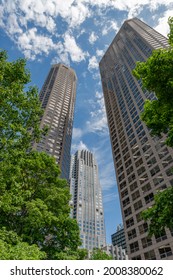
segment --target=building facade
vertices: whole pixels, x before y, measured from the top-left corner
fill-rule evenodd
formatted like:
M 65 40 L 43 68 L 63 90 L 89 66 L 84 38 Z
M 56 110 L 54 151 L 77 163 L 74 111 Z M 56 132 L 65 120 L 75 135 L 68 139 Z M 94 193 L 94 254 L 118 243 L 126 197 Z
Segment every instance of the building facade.
M 120 247 L 116 245 L 115 246 L 111 244 L 109 245 L 107 245 L 101 249 L 104 251 L 109 255 L 112 256 L 113 259 L 118 260 L 128 260 L 128 255 L 126 253 L 125 249 L 123 249 L 120 245 Z
M 76 86 L 77 78 L 74 70 L 62 64 L 56 64 L 52 66 L 43 86 L 40 93 L 40 98 L 42 106 L 44 113 L 42 117 L 40 127 L 46 125 L 49 127 L 49 131 L 47 135 L 42 137 L 39 143 L 34 144 L 34 148 L 40 151 L 44 151 L 51 155 L 55 157 L 56 161 L 60 166 L 61 170 L 61 177 L 69 179 L 70 163 L 70 156 L 72 133 L 73 122 L 74 114 L 74 110 L 76 95 Z
M 94 248 L 99 248 L 106 245 L 105 236 L 105 232 L 104 215 L 102 199 L 102 192 L 101 187 L 99 181 L 98 171 L 98 167 L 95 159 L 92 153 L 86 150 L 78 151 L 71 157 L 70 180 L 70 190 L 72 197 L 70 203 L 72 207 L 71 212 L 71 217 L 76 219 L 78 222 L 80 230 L 80 235 L 82 242 L 82 248 L 87 248 L 85 249 L 91 250 Z
M 100 70 L 106 109 L 111 141 L 113 156 L 117 179 L 124 226 L 127 248 L 127 253 L 130 259 L 173 259 L 173 231 L 165 229 L 162 235 L 153 236 L 151 239 L 147 235 L 148 224 L 141 219 L 140 213 L 152 205 L 154 196 L 158 190 L 162 190 L 173 184 L 173 176 L 172 172 L 173 164 L 173 149 L 166 146 L 163 138 L 155 137 L 151 137 L 149 130 L 140 119 L 140 114 L 143 109 L 145 99 L 152 100 L 156 98 L 154 93 L 142 89 L 141 81 L 134 78 L 132 74 L 136 61 L 145 61 L 151 54 L 153 49 L 168 47 L 167 39 L 156 31 L 138 19 L 126 20 L 100 62 Z
M 126 245 L 126 241 L 125 237 L 124 228 L 122 225 L 118 225 L 117 227 L 117 231 L 113 234 L 111 235 L 112 245 L 115 246 L 117 245 L 118 247 L 122 247 L 121 248 L 126 250 L 127 246 Z

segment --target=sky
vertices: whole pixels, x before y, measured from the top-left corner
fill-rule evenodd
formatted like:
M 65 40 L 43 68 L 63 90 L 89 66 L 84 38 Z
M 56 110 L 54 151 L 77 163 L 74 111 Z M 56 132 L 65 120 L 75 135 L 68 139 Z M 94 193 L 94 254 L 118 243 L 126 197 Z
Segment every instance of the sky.
M 20 57 L 27 59 L 27 67 L 31 73 L 31 85 L 36 85 L 40 90 L 52 64 L 61 62 L 73 68 L 78 76 L 72 145 L 72 153 L 74 153 L 79 149 L 87 149 L 94 153 L 96 159 L 99 167 L 99 177 L 102 188 L 106 229 L 107 243 L 111 243 L 111 236 L 116 230 L 118 224 L 122 223 L 122 219 L 117 186 L 111 148 L 103 95 L 99 71 L 99 62 L 110 44 L 125 20 L 136 17 L 144 21 L 161 33 L 166 36 L 169 32 L 169 27 L 167 23 L 168 17 L 173 15 L 173 0 L 167 0 L 69 0 L 0 0 L 0 48 L 7 50 L 10 62 Z

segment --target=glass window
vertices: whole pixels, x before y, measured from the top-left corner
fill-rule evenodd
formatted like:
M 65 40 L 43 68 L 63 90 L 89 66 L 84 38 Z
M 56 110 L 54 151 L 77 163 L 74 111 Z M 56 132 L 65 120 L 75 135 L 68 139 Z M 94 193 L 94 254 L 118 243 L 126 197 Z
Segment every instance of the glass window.
M 128 228 L 134 225 L 134 221 L 133 218 L 131 218 L 127 220 L 126 223 L 127 228 Z
M 151 175 L 153 176 L 160 171 L 160 169 L 158 165 L 151 170 L 150 171 Z
M 133 201 L 137 199 L 140 195 L 139 190 L 138 190 L 132 194 L 132 199 Z
M 127 198 L 122 201 L 123 205 L 123 207 L 124 207 L 130 203 L 130 201 L 129 197 Z
M 155 194 L 151 193 L 144 197 L 145 199 L 146 204 L 151 203 L 149 202 L 153 201 L 154 197 L 154 195 Z
M 131 244 L 130 245 L 130 251 L 131 253 L 135 252 L 139 250 L 139 245 L 137 240 L 136 242 L 135 242 Z
M 145 248 L 152 245 L 152 240 L 150 238 L 146 237 L 144 238 L 141 239 L 141 240 L 143 248 Z
M 132 191 L 136 189 L 138 187 L 137 182 L 135 182 L 130 185 L 130 190 Z
M 151 251 L 144 253 L 145 260 L 155 260 L 156 258 L 154 250 L 151 250 Z
M 136 215 L 136 218 L 137 222 L 141 222 L 139 221 L 143 220 L 142 215 L 141 216 L 142 211 L 140 212 Z
M 142 234 L 148 231 L 148 224 L 146 222 L 144 223 L 138 227 L 139 229 L 140 234 Z
M 159 248 L 159 251 L 161 259 L 168 257 L 166 256 L 171 256 L 172 255 L 172 251 L 170 247 L 168 246 L 170 245 L 163 247 L 162 245 L 162 248 Z
M 136 233 L 136 229 L 133 229 L 129 231 L 128 234 L 128 239 L 130 240 L 136 237 L 137 236 Z
M 156 235 L 155 236 L 156 242 L 159 242 L 168 238 L 167 237 L 165 230 L 163 230 L 163 232 L 159 234 L 159 233 Z
M 132 212 L 131 207 L 127 208 L 125 211 L 124 209 L 124 213 L 125 217 L 129 216 Z
M 126 188 L 125 190 L 121 192 L 121 197 L 124 198 L 127 194 L 128 196 L 128 190 Z
M 141 260 L 141 256 L 139 255 L 138 255 L 134 257 L 133 256 L 132 260 Z
M 151 187 L 150 183 L 147 184 L 142 187 L 143 194 L 144 193 L 150 190 L 151 188 Z
M 134 205 L 134 207 L 135 211 L 141 208 L 143 205 L 142 206 L 142 201 L 141 200 L 137 201 Z

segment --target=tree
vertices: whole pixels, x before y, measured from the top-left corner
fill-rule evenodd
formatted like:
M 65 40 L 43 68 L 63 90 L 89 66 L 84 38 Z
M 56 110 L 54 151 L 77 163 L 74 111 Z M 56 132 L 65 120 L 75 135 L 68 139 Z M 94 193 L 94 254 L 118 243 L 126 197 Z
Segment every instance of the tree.
M 154 200 L 155 201 L 154 205 L 150 208 L 144 211 L 143 210 L 142 216 L 144 219 L 149 221 L 149 235 L 152 236 L 153 234 L 158 235 L 158 233 L 162 233 L 163 232 L 165 227 L 170 228 L 168 229 L 173 229 L 173 187 L 169 187 L 169 188 L 155 195 Z
M 56 163 L 54 158 L 43 152 L 31 151 L 27 153 L 13 150 L 5 161 L 0 161 L 0 203 L 0 225 L 5 226 L 7 230 L 12 230 L 20 236 L 24 242 L 28 242 L 28 244 L 37 244 L 43 251 L 47 253 L 47 258 L 52 260 L 57 252 L 61 252 L 69 248 L 74 251 L 75 251 L 80 244 L 79 231 L 77 222 L 69 217 L 70 210 L 69 201 L 70 197 L 69 188 L 67 181 L 59 178 L 60 172 L 58 165 Z
M 6 230 L 3 227 L 0 231 L 0 260 L 36 260 L 45 259 L 46 255 L 46 253 L 40 251 L 40 250 L 37 245 L 30 245 L 26 242 L 22 242 L 21 240 L 15 232 Z
M 91 254 L 90 260 L 112 260 L 112 256 L 109 255 L 101 249 L 99 248 L 94 248 Z
M 28 90 L 25 90 L 26 84 L 30 82 L 30 75 L 29 71 L 25 69 L 26 64 L 26 60 L 22 59 L 19 59 L 13 62 L 7 62 L 7 55 L 5 51 L 1 51 L 0 54 L 0 150 L 5 152 L 9 152 L 8 148 L 9 149 L 17 149 L 17 147 L 20 151 L 23 147 L 25 150 L 30 147 L 32 141 L 38 140 L 40 136 L 44 131 L 39 129 L 40 119 L 43 112 L 41 108 L 40 103 L 38 96 L 38 91 L 36 87 L 29 87 Z
M 144 110 L 141 115 L 141 118 L 151 130 L 151 134 L 161 136 L 163 132 L 167 137 L 165 142 L 168 146 L 173 147 L 173 78 L 173 17 L 168 20 L 170 28 L 170 32 L 168 36 L 170 46 L 166 49 L 158 49 L 153 51 L 152 55 L 148 58 L 146 62 L 137 62 L 137 66 L 133 71 L 134 76 L 138 79 L 142 79 L 143 88 L 155 92 L 157 99 L 152 101 L 150 100 L 146 100 L 144 106 Z M 145 220 L 149 222 L 149 235 L 155 234 L 162 233 L 164 227 L 173 228 L 173 220 L 172 216 L 173 212 L 173 187 L 171 187 L 155 195 L 154 200 L 154 205 L 150 208 L 148 210 L 144 211 L 142 215 Z
M 88 251 L 85 249 L 76 249 L 78 250 L 74 251 L 67 250 L 63 252 L 57 253 L 56 256 L 56 260 L 86 260 L 88 256 Z
M 14 62 L 8 62 L 7 57 L 5 52 L 0 52 L 0 117 L 0 234 L 0 245 L 3 250 L 0 256 L 3 259 L 9 258 L 28 259 L 41 258 L 52 259 L 56 259 L 60 253 L 65 255 L 67 251 L 71 251 L 71 256 L 73 259 L 73 251 L 76 257 L 76 252 L 78 247 L 81 243 L 79 235 L 79 229 L 76 220 L 70 218 L 70 208 L 69 203 L 70 197 L 69 186 L 66 180 L 60 178 L 60 170 L 54 158 L 43 152 L 39 152 L 32 150 L 32 143 L 39 140 L 40 136 L 46 131 L 38 129 L 42 112 L 36 88 L 31 87 L 26 91 L 24 90 L 26 82 L 29 82 L 29 74 L 25 67 L 26 61 L 21 59 Z M 13 237 L 13 240 L 8 238 L 9 235 Z M 15 251 L 19 253 L 14 254 Z

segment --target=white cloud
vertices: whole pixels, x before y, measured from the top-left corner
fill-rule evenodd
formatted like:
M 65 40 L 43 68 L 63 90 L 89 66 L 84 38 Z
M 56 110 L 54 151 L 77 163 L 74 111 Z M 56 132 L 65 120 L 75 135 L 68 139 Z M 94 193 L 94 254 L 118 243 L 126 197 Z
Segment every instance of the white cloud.
M 103 98 L 103 94 L 100 92 L 96 91 L 96 95 L 95 93 L 96 98 L 100 98 L 98 99 Z
M 27 27 L 29 22 L 33 23 L 37 26 L 47 29 L 47 31 L 51 32 L 55 31 L 56 24 L 52 16 L 54 14 L 52 11 L 52 2 L 54 1 L 48 1 L 50 2 L 50 6 L 47 5 L 47 1 L 43 1 L 25 0 L 24 0 L 13 1 L 16 5 L 16 14 L 18 14 L 18 19 L 21 25 Z M 10 9 L 8 12 L 10 13 Z M 55 10 L 55 5 L 54 8 Z
M 97 80 L 98 83 L 96 84 L 101 85 L 100 79 L 100 75 L 99 71 L 96 72 L 92 74 L 94 75 L 92 75 L 94 80 Z
M 105 115 L 101 116 L 97 116 L 97 117 L 93 115 L 91 116 L 95 119 L 94 120 L 88 121 L 86 122 L 88 134 L 89 132 L 100 134 L 104 134 L 106 133 L 107 135 L 107 119 Z
M 90 44 L 94 44 L 94 43 L 98 38 L 98 36 L 93 32 L 92 32 L 89 37 L 89 40 Z
M 102 57 L 104 54 L 104 50 L 100 50 L 98 49 L 96 50 L 96 54 L 98 57 Z
M 75 128 L 74 126 L 73 131 L 73 139 L 81 138 L 83 134 L 83 130 L 79 128 Z
M 81 0 L 83 3 L 92 5 L 97 6 L 104 9 L 109 7 L 114 8 L 121 10 L 130 10 L 130 8 L 133 8 L 139 4 L 140 5 L 148 5 L 150 4 L 152 9 L 157 9 L 158 5 L 167 5 L 172 4 L 172 0 L 133 0 L 129 1 L 123 0 L 106 0 L 108 1 L 102 0 L 98 0 L 94 2 L 92 1 L 94 0 Z
M 110 32 L 112 30 L 114 30 L 116 33 L 119 29 L 118 24 L 116 21 L 112 20 L 111 20 L 107 22 L 106 23 L 102 31 L 102 35 L 107 35 L 109 31 Z
M 89 59 L 88 70 L 91 71 L 94 69 L 98 69 L 98 65 L 99 67 L 98 62 L 96 56 L 93 56 Z
M 31 59 L 35 59 L 35 56 L 39 54 L 45 54 L 47 55 L 50 51 L 51 50 L 56 48 L 56 46 L 53 42 L 52 39 L 47 36 L 41 35 L 38 34 L 36 28 L 32 28 L 25 33 L 18 35 L 18 45 L 20 49 L 21 49 L 27 58 Z
M 90 113 L 91 119 L 86 122 L 86 129 L 88 133 L 90 132 L 99 134 L 103 135 L 107 135 L 108 133 L 108 129 L 106 113 L 105 108 L 104 102 L 103 95 L 97 91 L 95 97 L 97 99 L 93 100 L 89 100 L 90 105 L 91 103 L 92 109 Z
M 86 31 L 83 27 L 80 31 L 79 29 L 77 36 L 75 37 L 78 38 L 85 33 L 86 33 Z
M 158 32 L 167 37 L 167 36 L 169 32 L 168 18 L 173 15 L 173 10 L 169 10 L 165 12 L 161 18 L 160 16 L 157 26 L 154 27 Z
M 55 56 L 52 63 L 56 63 L 61 62 L 68 66 L 70 66 L 70 59 L 68 51 L 66 50 L 62 42 L 59 42 L 55 44 L 55 49 L 57 53 L 57 56 Z
M 77 143 L 74 143 L 72 146 L 72 153 L 73 155 L 76 151 L 81 150 L 89 150 L 86 144 L 82 141 L 81 141 Z
M 57 0 L 56 2 L 55 0 L 56 10 L 61 17 L 66 21 L 67 21 L 70 27 L 73 28 L 82 24 L 86 19 L 88 17 L 92 14 L 91 13 L 87 6 L 82 3 L 82 1 L 66 0 L 59 3 L 60 1 Z
M 78 46 L 74 37 L 67 32 L 64 37 L 64 46 L 65 50 L 64 51 L 68 52 L 70 55 L 72 61 L 75 62 L 79 62 L 86 59 L 84 58 L 89 55 L 87 53 L 82 51 L 82 49 Z
M 51 0 L 47 1 L 41 0 L 16 0 L 12 1 L 10 0 L 4 1 L 0 9 L 0 13 L 1 17 L 0 24 L 1 27 L 5 27 L 6 31 L 19 47 L 27 57 L 27 58 L 34 59 L 38 54 L 47 53 L 52 49 L 52 44 L 53 38 L 53 34 L 57 36 L 57 32 L 58 26 L 56 26 L 56 22 L 59 16 L 69 24 L 69 28 L 75 28 L 81 24 L 89 15 L 90 17 L 90 12 L 86 6 L 81 3 L 83 2 L 77 2 L 73 0 L 60 1 L 56 0 Z M 55 45 L 54 49 L 57 49 L 60 53 L 59 57 L 67 62 L 69 61 L 68 54 L 69 54 L 73 62 L 79 62 L 85 59 L 88 54 L 82 51 L 82 50 L 77 44 L 74 37 L 67 32 L 66 31 L 64 38 L 64 50 Z M 46 36 L 48 35 L 44 32 L 47 31 L 52 35 Z M 18 38 L 18 33 L 23 34 Z M 23 42 L 27 43 L 26 48 L 23 43 Z M 37 26 L 37 32 L 34 31 Z M 41 37 L 44 40 L 41 43 Z M 34 36 L 34 40 L 30 38 Z M 62 38 L 58 42 L 62 42 Z M 38 46 L 38 42 L 40 42 L 40 46 Z M 47 48 L 45 50 L 45 44 Z M 36 40 L 36 43 L 33 41 Z
M 19 33 L 23 33 L 22 28 L 20 28 L 20 27 L 17 20 L 17 16 L 14 14 L 10 14 L 8 20 L 7 26 L 8 32 L 10 35 L 11 37 L 11 35 Z
M 48 0 L 50 1 L 42 0 L 8 0 L 4 1 L 1 1 L 0 14 L 0 25 L 8 35 L 19 47 L 27 57 L 34 59 L 35 58 L 42 53 L 47 54 L 54 49 L 59 51 L 58 47 L 52 47 L 52 43 L 57 44 L 60 42 L 63 44 L 64 50 L 60 51 L 59 58 L 69 63 L 69 55 L 73 62 L 82 62 L 89 54 L 81 49 L 75 39 L 81 34 L 79 27 L 82 29 L 82 25 L 88 18 L 93 16 L 94 22 L 100 20 L 102 14 L 104 15 L 108 10 L 114 11 L 118 10 L 127 12 L 127 18 L 138 16 L 143 9 L 147 7 L 151 12 L 156 11 L 161 6 L 165 8 L 164 16 L 160 18 L 158 25 L 156 27 L 160 32 L 166 34 L 168 29 L 166 26 L 167 16 L 171 14 L 172 16 L 172 0 L 133 0 L 129 1 L 125 0 L 99 0 L 95 1 L 89 0 Z M 117 31 L 119 27 L 115 19 L 107 20 L 103 17 L 103 22 L 99 22 L 105 25 L 102 33 L 106 35 L 108 31 L 113 30 Z M 90 57 L 89 66 L 90 70 L 98 68 L 97 58 L 100 56 L 97 51 L 96 56 Z M 26 40 L 25 36 L 29 36 L 30 39 L 34 28 L 37 28 L 37 32 L 35 32 L 35 39 L 37 43 L 34 43 L 34 40 L 29 40 L 27 49 L 22 42 Z M 94 30 L 90 35 L 89 40 L 92 45 L 99 36 Z M 62 35 L 62 31 L 59 25 L 59 19 L 68 25 L 64 25 L 66 36 Z M 42 45 L 41 38 L 43 38 L 43 46 L 39 46 L 38 47 L 38 42 Z M 53 36 L 58 36 L 58 43 L 55 40 Z M 79 35 L 76 34 L 78 30 Z
M 56 56 L 52 59 L 51 64 L 56 64 L 61 63 L 65 64 L 65 65 L 70 67 L 70 61 L 68 53 L 60 52 L 60 50 L 56 51 L 58 52 L 57 56 Z
M 86 18 L 90 16 L 91 14 L 91 13 L 87 7 L 87 6 L 84 5 L 78 1 L 75 6 L 72 6 L 71 8 L 71 12 L 70 27 L 71 27 L 75 28 L 74 27 L 78 26 L 86 20 Z

